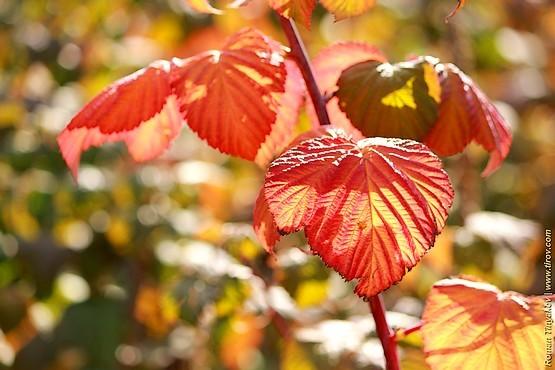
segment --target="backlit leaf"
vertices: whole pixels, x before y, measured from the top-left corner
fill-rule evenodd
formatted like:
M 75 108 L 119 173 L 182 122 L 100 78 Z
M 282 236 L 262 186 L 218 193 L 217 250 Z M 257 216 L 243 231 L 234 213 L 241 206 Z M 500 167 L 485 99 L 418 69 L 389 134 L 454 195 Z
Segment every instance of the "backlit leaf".
M 73 118 L 69 124 L 58 137 L 58 143 L 64 159 L 76 178 L 81 153 L 93 146 L 98 146 L 106 142 L 125 141 L 130 153 L 135 160 L 140 161 L 149 160 L 161 154 L 178 134 L 182 126 L 182 120 L 178 110 L 177 100 L 171 89 L 170 80 L 171 63 L 166 61 L 157 61 L 147 67 L 117 81 L 104 90 L 90 102 Z
M 371 137 L 377 136 L 406 138 L 421 140 L 429 131 L 435 123 L 438 115 L 438 106 L 440 95 L 439 81 L 432 64 L 426 59 L 420 58 L 416 60 L 395 64 L 367 61 L 356 64 L 343 71 L 338 81 L 338 90 L 335 95 L 339 98 L 339 105 L 355 127 L 361 131 L 364 136 Z
M 429 295 L 423 315 L 423 324 L 424 348 L 428 364 L 435 370 L 447 369 L 474 370 L 520 369 L 537 370 L 544 368 L 545 346 L 544 327 L 545 321 L 544 304 L 543 299 L 536 297 L 529 297 L 513 292 L 502 292 L 490 284 L 457 278 L 442 280 L 435 284 Z
M 270 212 L 264 194 L 264 188 L 262 188 L 257 198 L 254 209 L 253 220 L 253 228 L 260 242 L 267 252 L 273 253 L 275 244 L 279 241 L 280 235 L 277 230 L 277 227 L 274 221 L 273 216 Z
M 270 133 L 275 122 L 279 106 L 279 99 L 285 88 L 286 71 L 281 49 L 279 45 L 259 32 L 251 29 L 246 29 L 232 36 L 221 50 L 208 51 L 181 63 L 175 62 L 179 67 L 174 77 L 173 86 L 180 99 L 180 108 L 189 126 L 197 135 L 222 152 L 250 160 L 254 160 L 260 146 Z
M 295 127 L 298 121 L 299 111 L 303 102 L 305 91 L 305 86 L 300 71 L 293 60 L 286 60 L 285 63 L 287 74 L 285 85 L 285 91 L 280 98 L 276 121 L 272 128 L 271 134 L 266 137 L 265 141 L 261 144 L 254 160 L 260 167 L 265 168 L 275 156 L 279 155 L 290 143 L 294 139 L 295 133 Z
M 174 59 L 170 62 L 159 61 L 114 83 L 98 95 L 77 114 L 57 139 L 64 159 L 76 178 L 81 153 L 93 146 L 98 146 L 107 142 L 124 141 L 134 159 L 138 161 L 150 160 L 162 154 L 179 133 L 185 118 L 192 129 L 212 146 L 226 153 L 254 161 L 258 151 L 266 152 L 266 159 L 288 143 L 289 137 L 282 139 L 287 141 L 284 145 L 281 140 L 296 120 L 303 93 L 301 80 L 293 73 L 298 73 L 294 67 L 289 68 L 292 74 L 285 94 L 286 69 L 283 58 L 281 45 L 252 29 L 246 29 L 231 36 L 222 50 L 211 50 L 188 59 Z M 272 130 L 274 125 L 278 126 L 274 134 Z
M 332 45 L 322 50 L 313 60 L 313 66 L 318 85 L 323 94 L 330 97 L 337 89 L 337 82 L 343 70 L 351 66 L 360 62 L 372 60 L 382 62 L 386 62 L 386 58 L 380 50 L 373 46 L 362 42 L 341 42 Z M 350 133 L 356 133 L 362 138 L 359 131 L 355 129 L 345 114 L 339 107 L 337 97 L 332 97 L 327 104 L 328 113 L 333 126 L 340 128 Z M 313 121 L 317 122 L 317 118 L 314 112 L 314 108 L 310 104 L 308 111 Z
M 340 20 L 342 19 L 359 15 L 363 13 L 375 5 L 376 0 L 319 0 L 325 8 L 334 15 L 336 20 Z
M 452 64 L 441 64 L 437 66 L 439 70 L 442 89 L 441 103 L 439 109 L 439 115 L 437 123 L 423 140 L 437 154 L 446 156 L 455 154 L 460 152 L 473 140 L 490 152 L 490 159 L 482 175 L 487 176 L 497 169 L 507 155 L 511 145 L 512 137 L 508 123 L 504 120 L 495 107 L 469 77 Z
M 283 16 L 287 18 L 292 18 L 299 21 L 306 26 L 309 27 L 311 22 L 311 16 L 314 9 L 316 5 L 316 0 L 269 0 L 270 6 Z
M 307 140 L 290 149 L 272 163 L 266 176 L 264 191 L 268 207 L 280 232 L 289 233 L 304 229 L 311 247 L 324 261 L 348 280 L 359 279 L 355 292 L 363 297 L 371 297 L 399 281 L 409 269 L 413 267 L 433 244 L 436 236 L 443 227 L 453 198 L 453 192 L 447 175 L 442 168 L 440 160 L 423 145 L 409 140 L 378 138 L 371 138 L 355 142 L 340 131 L 330 131 L 329 135 Z

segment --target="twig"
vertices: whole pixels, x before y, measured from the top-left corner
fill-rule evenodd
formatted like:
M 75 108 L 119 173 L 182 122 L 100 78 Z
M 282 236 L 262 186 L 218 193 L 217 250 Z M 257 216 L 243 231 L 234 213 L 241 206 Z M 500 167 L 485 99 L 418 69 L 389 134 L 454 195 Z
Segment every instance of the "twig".
M 395 334 L 396 336 L 396 340 L 398 340 L 407 336 L 414 332 L 418 331 L 422 328 L 423 324 L 422 322 L 418 322 L 417 324 L 411 327 L 404 329 L 398 329 Z
M 301 72 L 314 107 L 321 127 L 324 126 L 330 125 L 330 121 L 326 106 L 326 102 L 320 91 L 316 81 L 314 75 L 306 50 L 293 20 L 284 17 L 280 15 L 279 17 L 281 25 L 290 45 L 291 50 L 291 54 L 298 66 Z

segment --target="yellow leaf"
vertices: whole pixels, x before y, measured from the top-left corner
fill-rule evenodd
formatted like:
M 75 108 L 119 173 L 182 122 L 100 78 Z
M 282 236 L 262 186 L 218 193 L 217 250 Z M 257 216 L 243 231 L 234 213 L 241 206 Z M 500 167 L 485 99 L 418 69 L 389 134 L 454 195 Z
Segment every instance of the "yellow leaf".
M 429 295 L 423 315 L 422 333 L 424 338 L 424 349 L 428 363 L 433 370 L 451 369 L 464 370 L 501 370 L 505 369 L 539 370 L 544 368 L 545 347 L 544 324 L 545 324 L 544 301 L 538 297 L 529 297 L 513 292 L 502 292 L 492 285 L 481 282 L 457 278 L 442 280 L 434 285 Z
M 375 5 L 375 0 L 321 0 L 322 5 L 329 11 L 334 14 L 336 20 L 340 20 L 342 19 L 359 15 L 363 13 Z

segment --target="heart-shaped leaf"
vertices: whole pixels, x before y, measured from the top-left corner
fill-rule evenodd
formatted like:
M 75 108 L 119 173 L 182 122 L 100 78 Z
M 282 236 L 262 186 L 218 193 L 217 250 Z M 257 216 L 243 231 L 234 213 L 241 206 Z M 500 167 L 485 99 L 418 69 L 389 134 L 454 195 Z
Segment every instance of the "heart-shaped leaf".
M 335 95 L 339 98 L 339 106 L 347 115 L 353 125 L 362 132 L 363 136 L 372 137 L 376 136 L 389 137 L 410 138 L 416 140 L 422 139 L 436 122 L 440 95 L 440 88 L 439 81 L 433 66 L 427 59 L 420 58 L 416 60 L 394 64 L 369 61 L 358 63 L 346 69 L 341 75 L 338 81 L 338 90 Z
M 285 152 L 272 163 L 266 176 L 264 187 L 265 200 L 280 233 L 289 233 L 304 229 L 311 247 L 324 261 L 348 280 L 359 279 L 355 293 L 367 298 L 377 294 L 400 280 L 421 258 L 427 250 L 433 246 L 435 237 L 443 227 L 453 198 L 453 191 L 448 177 L 442 168 L 441 161 L 422 144 L 409 140 L 372 138 L 355 142 L 341 132 L 331 130 L 328 135 L 307 140 Z
M 494 286 L 484 283 L 458 278 L 441 280 L 434 285 L 428 297 L 423 315 L 423 327 L 424 349 L 428 364 L 435 370 L 449 369 L 470 370 L 491 370 L 514 369 L 539 370 L 544 369 L 545 343 L 544 329 L 545 323 L 544 300 L 537 297 L 529 297 L 513 292 L 502 292 Z

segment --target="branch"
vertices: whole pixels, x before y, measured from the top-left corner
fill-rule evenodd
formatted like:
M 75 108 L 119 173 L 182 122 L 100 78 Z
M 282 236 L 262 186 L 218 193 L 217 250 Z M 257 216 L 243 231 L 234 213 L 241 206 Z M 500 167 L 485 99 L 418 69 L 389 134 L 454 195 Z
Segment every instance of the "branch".
M 398 329 L 395 334 L 397 340 L 401 339 L 409 335 L 414 332 L 418 331 L 422 328 L 423 324 L 421 321 L 415 325 L 411 327 L 404 329 Z
M 297 64 L 302 74 L 309 94 L 317 115 L 321 127 L 324 126 L 330 125 L 330 121 L 326 106 L 326 101 L 322 95 L 315 79 L 314 74 L 303 43 L 293 20 L 284 17 L 280 15 L 279 17 L 282 28 L 288 40 L 291 50 L 290 54 Z
M 383 348 L 387 366 L 387 370 L 400 370 L 399 360 L 397 354 L 397 346 L 395 333 L 389 326 L 386 320 L 384 303 L 381 295 L 379 294 L 369 299 L 369 306 L 376 324 L 376 329 Z

